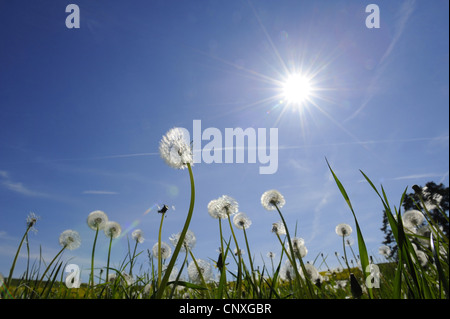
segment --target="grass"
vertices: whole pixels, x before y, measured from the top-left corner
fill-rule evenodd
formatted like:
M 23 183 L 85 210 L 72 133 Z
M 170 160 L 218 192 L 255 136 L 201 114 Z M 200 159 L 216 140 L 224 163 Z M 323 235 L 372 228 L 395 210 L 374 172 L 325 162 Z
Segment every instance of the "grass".
M 173 252 L 169 260 L 162 260 L 160 250 L 157 258 L 148 250 L 149 269 L 136 271 L 129 275 L 137 257 L 146 252 L 137 250 L 138 244 L 132 245 L 118 268 L 109 267 L 109 256 L 107 272 L 115 275 L 109 280 L 90 273 L 88 283 L 82 283 L 79 288 L 69 288 L 64 279 L 64 270 L 67 264 L 63 259 L 64 248 L 48 263 L 41 257 L 30 266 L 31 261 L 28 256 L 26 272 L 13 278 L 18 255 L 25 242 L 29 257 L 28 233 L 37 221 L 29 222 L 20 242 L 7 279 L 0 278 L 1 287 L 0 296 L 4 299 L 178 299 L 182 298 L 201 299 L 392 299 L 449 299 L 449 272 L 448 239 L 431 218 L 428 210 L 422 212 L 431 230 L 429 237 L 425 238 L 407 230 L 403 224 L 401 208 L 406 195 L 406 188 L 397 207 L 391 205 L 382 186 L 379 190 L 365 174 L 361 173 L 380 200 L 382 209 L 386 211 L 389 223 L 398 246 L 398 261 L 375 264 L 369 257 L 356 212 L 343 185 L 327 161 L 331 173 L 355 221 L 357 238 L 357 254 L 352 248 L 350 261 L 343 245 L 344 256 L 338 259 L 343 268 L 333 271 L 328 268 L 326 258 L 320 253 L 312 263 L 304 263 L 299 248 L 294 245 L 292 234 L 282 214 L 282 205 L 275 201 L 271 202 L 278 212 L 286 232 L 283 236 L 276 233 L 280 246 L 281 255 L 271 259 L 271 264 L 255 269 L 251 246 L 247 238 L 247 232 L 251 230 L 244 227 L 242 233 L 234 230 L 230 215 L 226 218 L 219 218 L 219 232 L 218 244 L 221 248 L 219 256 L 213 258 L 218 278 L 211 280 L 211 271 L 204 262 L 196 258 L 188 242 L 188 232 L 195 205 L 195 187 L 192 167 L 187 164 L 191 186 L 190 206 Z M 197 280 L 186 279 L 181 275 L 189 266 L 191 272 L 196 272 Z M 93 243 L 91 266 L 94 270 L 94 251 L 98 233 L 97 229 Z M 224 238 L 222 227 L 230 227 L 232 237 Z M 240 247 L 245 247 L 248 259 L 243 258 Z M 448 214 L 441 210 L 442 215 L 448 220 Z M 163 226 L 164 213 L 160 225 L 160 234 Z M 245 240 L 240 246 L 238 237 Z M 238 249 L 236 254 L 232 249 L 233 245 Z M 372 273 L 376 268 L 380 272 Z

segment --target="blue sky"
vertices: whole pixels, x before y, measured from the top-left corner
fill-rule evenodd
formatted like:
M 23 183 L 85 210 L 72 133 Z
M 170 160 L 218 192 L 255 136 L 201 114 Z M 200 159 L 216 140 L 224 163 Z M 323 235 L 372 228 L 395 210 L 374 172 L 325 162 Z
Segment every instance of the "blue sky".
M 82 266 L 83 277 L 87 276 L 94 233 L 86 224 L 87 215 L 94 210 L 102 210 L 122 225 L 125 236 L 115 241 L 112 260 L 118 266 L 127 252 L 127 235 L 135 228 L 143 229 L 146 240 L 139 248 L 146 250 L 156 242 L 160 217 L 155 210 L 156 204 L 173 206 L 164 221 L 163 240 L 181 230 L 189 205 L 189 172 L 168 167 L 158 155 L 158 145 L 163 133 L 177 125 L 192 131 L 193 120 L 202 120 L 202 128 L 278 128 L 278 171 L 271 175 L 259 175 L 259 164 L 195 164 L 194 171 L 197 198 L 191 228 L 198 238 L 193 254 L 198 258 L 216 258 L 219 244 L 218 223 L 207 214 L 207 202 L 224 194 L 234 197 L 253 222 L 247 232 L 257 264 L 270 263 L 265 256 L 268 251 L 281 252 L 276 238 L 270 231 L 272 223 L 279 219 L 276 213 L 264 211 L 260 203 L 261 194 L 268 189 L 277 189 L 287 198 L 283 213 L 293 232 L 297 222 L 297 235 L 304 238 L 309 252 L 305 260 L 313 260 L 320 252 L 327 256 L 328 265 L 338 265 L 333 252 L 342 252 L 341 242 L 334 231 L 336 225 L 344 222 L 354 227 L 353 218 L 329 172 L 326 157 L 346 188 L 354 206 L 369 252 L 375 257 L 383 239 L 381 231 L 382 205 L 359 171 L 364 171 L 376 185 L 383 185 L 393 203 L 397 205 L 405 188 L 433 181 L 449 185 L 449 82 L 448 1 L 221 1 L 74 1 L 81 10 L 80 29 L 68 29 L 65 25 L 67 1 L 0 1 L 0 272 L 7 276 L 30 211 L 41 217 L 36 226 L 39 232 L 30 235 L 32 258 L 38 258 L 40 245 L 47 261 L 59 251 L 58 236 L 66 228 L 80 232 L 83 245 L 77 250 L 65 252 L 64 257 Z M 312 74 L 315 90 L 310 102 L 301 109 L 280 103 L 279 90 L 288 70 Z M 380 29 L 366 29 L 366 6 L 375 2 L 380 8 Z M 100 235 L 96 265 L 105 266 L 108 240 Z M 20 274 L 25 266 L 24 249 L 14 275 Z M 147 261 L 145 252 L 138 261 L 146 269 Z

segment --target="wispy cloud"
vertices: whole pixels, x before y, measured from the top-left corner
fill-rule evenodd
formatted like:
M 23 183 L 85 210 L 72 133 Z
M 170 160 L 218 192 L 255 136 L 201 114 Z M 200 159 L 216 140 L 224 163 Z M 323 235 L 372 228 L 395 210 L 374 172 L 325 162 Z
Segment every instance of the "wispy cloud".
M 83 191 L 82 194 L 102 195 L 114 195 L 119 194 L 118 192 L 102 190 L 85 190 L 87 191 Z
M 409 19 L 413 13 L 415 8 L 415 0 L 408 0 L 404 1 L 398 11 L 396 19 L 397 22 L 394 29 L 394 33 L 391 41 L 388 47 L 379 61 L 377 69 L 374 76 L 371 81 L 367 89 L 367 93 L 365 98 L 363 102 L 359 108 L 348 118 L 344 121 L 348 121 L 356 117 L 368 104 L 377 91 L 376 88 L 378 85 L 379 80 L 384 72 L 388 63 L 387 62 L 388 58 L 391 54 L 400 39 L 406 28 Z
M 413 179 L 432 178 L 437 177 L 441 177 L 444 175 L 442 174 L 430 173 L 426 173 L 424 174 L 414 174 L 402 176 L 392 178 L 392 180 L 402 180 Z
M 379 144 L 402 143 L 409 143 L 431 141 L 448 141 L 449 137 L 448 135 L 442 135 L 444 136 L 428 137 L 407 138 L 401 139 L 395 139 L 375 140 L 355 141 L 351 141 L 332 143 L 328 143 L 308 145 L 291 145 L 293 146 L 285 145 L 281 145 L 277 148 L 280 150 L 303 149 L 304 148 L 315 148 L 335 146 L 356 145 L 372 145 Z
M 38 197 L 50 197 L 50 195 L 45 193 L 33 190 L 27 187 L 20 182 L 14 181 L 10 178 L 9 173 L 6 171 L 0 171 L 0 185 L 9 190 L 23 195 L 25 196 Z
M 408 180 L 413 179 L 413 180 L 429 178 L 428 179 L 439 177 L 440 178 L 440 182 L 442 182 L 445 177 L 448 176 L 448 170 L 447 172 L 443 174 L 433 173 L 413 174 L 401 176 L 394 177 L 388 178 L 384 178 L 384 180 Z M 361 183 L 368 182 L 364 179 L 362 179 L 357 182 Z

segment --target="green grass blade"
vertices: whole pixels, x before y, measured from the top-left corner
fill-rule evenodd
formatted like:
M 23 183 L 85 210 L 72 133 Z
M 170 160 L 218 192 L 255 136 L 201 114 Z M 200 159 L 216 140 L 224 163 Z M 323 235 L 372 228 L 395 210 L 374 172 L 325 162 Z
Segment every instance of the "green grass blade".
M 438 254 L 439 248 L 439 237 L 437 237 L 437 244 L 438 248 L 436 249 L 434 241 L 434 237 L 432 232 L 430 235 L 430 244 L 433 256 L 438 272 L 439 282 L 440 284 L 443 288 L 445 292 L 447 299 L 449 296 L 449 283 L 448 276 L 445 276 Z
M 367 279 L 367 275 L 366 271 L 369 265 L 369 260 L 367 250 L 362 233 L 356 215 L 354 211 L 349 197 L 343 185 L 338 178 L 332 169 L 327 159 L 327 164 L 339 189 L 341 193 L 348 205 L 353 215 L 356 227 L 357 233 L 358 245 L 360 257 L 361 264 L 363 271 L 363 275 L 365 280 Z M 369 297 L 373 299 L 373 293 L 372 288 L 368 288 Z

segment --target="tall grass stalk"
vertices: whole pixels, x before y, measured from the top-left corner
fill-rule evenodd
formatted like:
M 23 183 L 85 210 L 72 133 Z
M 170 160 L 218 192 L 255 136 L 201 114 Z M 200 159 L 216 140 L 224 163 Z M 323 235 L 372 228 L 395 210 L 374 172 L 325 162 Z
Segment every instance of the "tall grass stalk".
M 55 261 L 63 252 L 66 248 L 66 246 L 64 246 L 56 255 L 51 261 L 46 268 L 38 283 L 35 287 L 34 290 L 37 291 L 44 279 L 51 266 Z
M 357 233 L 359 252 L 362 269 L 364 280 L 367 280 L 367 276 L 366 271 L 369 265 L 369 260 L 367 250 L 365 243 L 358 221 L 352 205 L 349 197 L 345 189 L 340 181 L 332 169 L 327 159 L 327 164 L 338 187 L 340 191 L 351 211 L 353 215 L 356 227 Z M 368 287 L 369 298 L 373 298 L 372 288 Z

